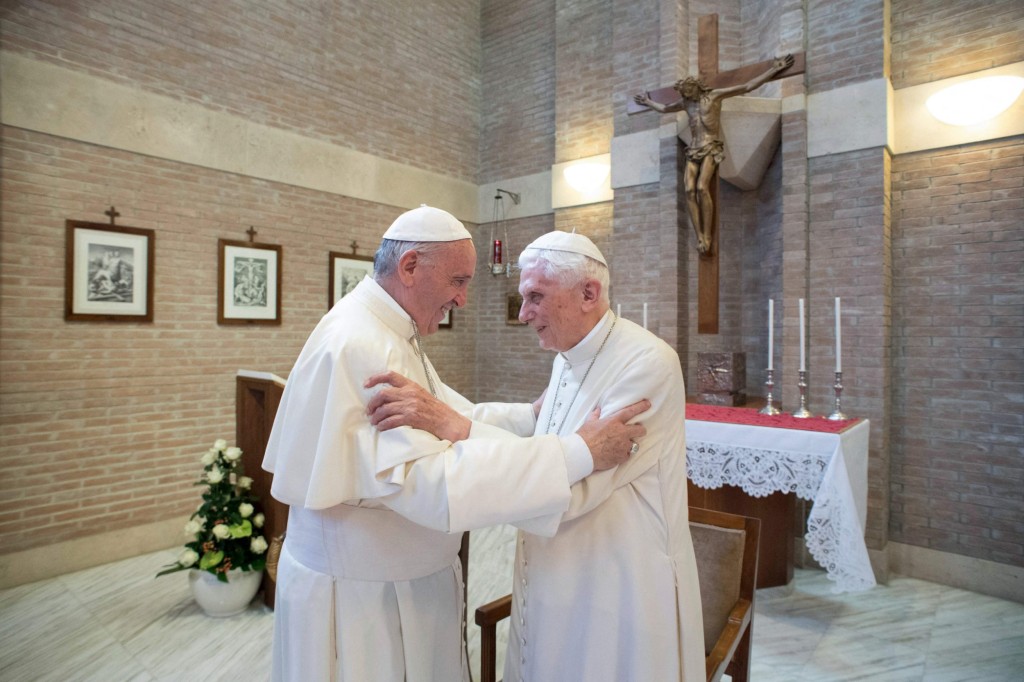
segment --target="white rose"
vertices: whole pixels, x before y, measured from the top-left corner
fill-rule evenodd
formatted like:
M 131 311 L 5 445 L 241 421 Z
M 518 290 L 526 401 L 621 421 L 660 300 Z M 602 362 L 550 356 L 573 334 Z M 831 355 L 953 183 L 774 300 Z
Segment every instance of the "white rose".
M 215 537 L 219 539 L 225 539 L 230 535 L 230 531 L 227 525 L 223 524 L 218 524 L 213 527 L 212 532 Z
M 213 447 L 215 450 L 220 451 L 227 449 L 227 443 L 225 439 L 217 439 L 214 444 Z
M 258 554 L 262 554 L 268 549 L 268 545 L 263 536 L 256 536 L 251 539 L 250 548 L 253 553 Z
M 214 484 L 218 483 L 222 481 L 224 476 L 223 472 L 217 467 L 215 465 L 207 474 L 207 479 L 209 483 Z
M 216 459 L 217 455 L 217 451 L 211 449 L 204 453 L 201 458 L 201 462 L 204 466 L 208 466 L 213 463 Z
M 240 515 L 244 518 L 248 518 L 253 513 L 254 509 L 253 505 L 248 503 L 241 503 L 239 506 L 239 511 Z
M 264 525 L 265 517 L 263 513 L 257 513 L 253 518 L 252 522 L 255 527 L 260 528 Z
M 186 535 L 194 535 L 202 531 L 203 527 L 198 521 L 193 519 L 188 521 L 184 527 L 184 531 Z
M 243 489 L 247 490 L 251 488 L 253 481 L 250 477 L 242 476 L 238 478 L 237 486 Z
M 241 457 L 242 453 L 241 449 L 237 447 L 228 447 L 225 453 L 225 458 L 229 461 L 236 461 Z
M 185 567 L 189 567 L 198 562 L 199 556 L 193 549 L 185 549 L 178 558 L 178 563 Z

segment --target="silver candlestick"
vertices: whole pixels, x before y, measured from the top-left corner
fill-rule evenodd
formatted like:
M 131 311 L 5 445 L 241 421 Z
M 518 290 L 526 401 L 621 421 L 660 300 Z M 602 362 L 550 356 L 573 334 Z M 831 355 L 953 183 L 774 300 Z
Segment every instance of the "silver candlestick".
M 799 407 L 796 411 L 792 413 L 792 416 L 798 418 L 808 418 L 814 415 L 806 408 L 806 391 L 807 387 L 806 378 L 807 373 L 804 369 L 799 372 L 798 388 L 800 393 L 799 402 Z
M 773 369 L 766 369 L 767 376 L 765 384 L 766 388 L 766 404 L 759 412 L 760 414 L 771 415 L 776 415 L 780 413 L 780 409 L 773 405 L 773 392 L 774 383 L 773 379 L 774 371 Z
M 838 370 L 835 374 L 835 381 L 834 385 L 835 395 L 835 401 L 834 410 L 828 415 L 827 419 L 832 420 L 844 420 L 848 418 L 841 410 L 840 400 L 843 387 L 842 384 L 842 372 Z

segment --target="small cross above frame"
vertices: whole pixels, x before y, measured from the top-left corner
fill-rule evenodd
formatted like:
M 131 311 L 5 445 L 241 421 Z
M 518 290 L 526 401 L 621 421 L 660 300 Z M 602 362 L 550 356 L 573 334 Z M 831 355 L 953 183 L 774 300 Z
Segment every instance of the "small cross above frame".
M 254 239 L 257 233 L 257 232 L 254 227 L 254 226 L 251 225 L 249 229 L 245 231 L 249 236 L 249 241 L 254 243 Z
M 115 208 L 112 204 L 109 209 L 103 213 L 109 217 L 111 226 L 115 224 L 115 218 L 120 216 L 121 214 L 115 210 Z

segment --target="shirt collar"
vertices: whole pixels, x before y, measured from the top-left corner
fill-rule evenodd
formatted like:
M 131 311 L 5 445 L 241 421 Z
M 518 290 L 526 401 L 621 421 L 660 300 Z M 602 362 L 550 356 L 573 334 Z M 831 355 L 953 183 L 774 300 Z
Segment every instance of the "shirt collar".
M 561 354 L 565 360 L 571 364 L 575 365 L 590 359 L 598 352 L 608 332 L 608 328 L 614 321 L 614 313 L 609 309 L 593 328 L 577 345 Z

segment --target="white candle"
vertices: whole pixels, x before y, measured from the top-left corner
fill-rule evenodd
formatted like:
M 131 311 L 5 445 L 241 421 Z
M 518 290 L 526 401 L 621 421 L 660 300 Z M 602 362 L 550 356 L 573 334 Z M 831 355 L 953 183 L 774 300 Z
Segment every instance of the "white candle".
M 773 370 L 773 318 L 774 312 L 773 299 L 769 299 L 768 314 L 768 357 L 767 370 Z
M 800 297 L 798 306 L 799 316 L 799 330 L 800 358 L 799 371 L 806 371 L 805 360 L 805 322 L 804 299 Z
M 835 372 L 842 372 L 841 355 L 841 325 L 840 321 L 841 315 L 841 308 L 840 297 L 835 297 L 835 351 L 836 359 Z
M 648 303 L 644 301 L 643 306 L 643 328 L 647 330 L 648 322 Z

